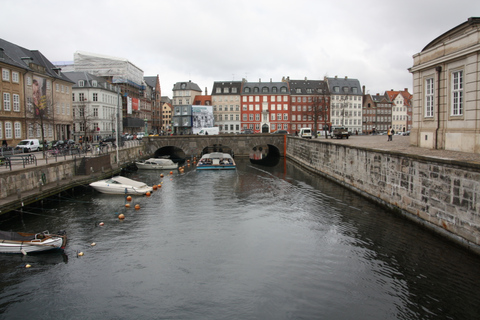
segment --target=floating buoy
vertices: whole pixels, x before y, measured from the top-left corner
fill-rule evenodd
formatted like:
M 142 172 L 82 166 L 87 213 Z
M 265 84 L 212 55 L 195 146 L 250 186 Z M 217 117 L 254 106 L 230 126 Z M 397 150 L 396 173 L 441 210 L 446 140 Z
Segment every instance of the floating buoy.
M 127 196 L 126 200 L 129 201 L 133 200 L 132 199 L 132 197 L 131 196 Z
M 163 178 L 165 176 L 162 174 L 160 174 L 160 177 Z
M 136 204 L 135 207 L 136 210 L 139 210 L 140 209 L 140 205 L 138 204 Z
M 174 174 L 173 173 L 173 171 L 170 171 L 170 175 Z
M 82 252 L 80 252 L 76 255 L 78 256 L 82 256 L 85 254 Z
M 125 218 L 124 214 L 121 214 L 117 217 L 121 220 L 125 219 Z
M 160 184 L 158 184 L 158 188 L 161 188 L 163 186 Z
M 157 185 L 154 185 L 152 186 L 153 190 L 157 190 Z
M 150 192 L 146 192 L 145 196 L 146 195 L 148 197 L 152 194 Z
M 99 225 L 100 226 L 104 226 L 104 222 L 100 222 Z
M 90 244 L 92 245 L 90 246 L 95 246 L 97 244 L 94 242 Z
M 126 208 L 129 208 L 130 206 L 129 202 L 128 204 L 127 202 L 125 205 Z
M 30 268 L 32 266 L 30 264 L 26 264 L 25 267 L 26 268 Z

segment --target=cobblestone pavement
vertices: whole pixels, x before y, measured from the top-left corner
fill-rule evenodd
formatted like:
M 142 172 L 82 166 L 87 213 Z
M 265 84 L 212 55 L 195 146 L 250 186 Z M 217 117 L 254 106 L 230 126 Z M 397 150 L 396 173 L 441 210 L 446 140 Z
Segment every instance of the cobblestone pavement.
M 332 143 L 349 145 L 374 149 L 394 151 L 403 153 L 449 160 L 454 160 L 480 164 L 480 154 L 462 152 L 445 150 L 436 150 L 411 146 L 410 143 L 410 136 L 404 136 L 394 135 L 392 141 L 389 142 L 386 135 L 377 135 L 373 136 L 369 135 L 354 135 L 349 137 L 349 139 L 328 139 L 328 141 Z M 318 140 L 325 140 L 325 137 L 319 137 Z

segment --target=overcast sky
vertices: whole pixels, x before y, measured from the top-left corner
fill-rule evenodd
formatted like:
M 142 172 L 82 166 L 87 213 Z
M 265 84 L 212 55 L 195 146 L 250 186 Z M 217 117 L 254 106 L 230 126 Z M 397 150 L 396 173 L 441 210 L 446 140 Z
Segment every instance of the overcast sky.
M 0 38 L 31 50 L 39 50 L 51 61 L 72 61 L 77 50 L 127 59 L 142 70 L 145 76 L 159 75 L 163 94 L 172 97 L 172 87 L 176 82 L 192 80 L 210 94 L 214 81 L 246 80 L 251 81 L 280 81 L 284 75 L 294 79 L 321 79 L 325 76 L 357 78 L 370 94 L 407 88 L 412 94 L 412 77 L 408 70 L 413 64 L 413 55 L 421 51 L 430 41 L 473 16 L 480 16 L 480 1 L 470 0 L 443 1 L 431 0 L 407 0 L 401 1 L 379 0 L 326 1 L 312 0 L 243 0 L 239 1 L 221 0 L 159 0 L 141 1 L 111 0 L 53 1 L 1 0 Z

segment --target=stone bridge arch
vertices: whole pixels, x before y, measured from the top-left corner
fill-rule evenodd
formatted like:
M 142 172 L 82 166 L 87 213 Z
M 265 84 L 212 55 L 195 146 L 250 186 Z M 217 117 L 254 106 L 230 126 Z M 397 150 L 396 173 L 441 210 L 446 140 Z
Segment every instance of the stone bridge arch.
M 159 149 L 166 147 L 173 147 L 181 149 L 187 158 L 200 155 L 205 147 L 216 145 L 226 146 L 232 149 L 235 156 L 244 157 L 249 157 L 252 153 L 255 147 L 264 146 L 270 146 L 269 148 L 278 149 L 277 153 L 281 156 L 285 156 L 286 152 L 287 136 L 280 134 L 249 134 L 234 135 L 226 134 L 224 135 L 184 135 L 147 137 L 143 138 L 146 153 L 153 156 Z

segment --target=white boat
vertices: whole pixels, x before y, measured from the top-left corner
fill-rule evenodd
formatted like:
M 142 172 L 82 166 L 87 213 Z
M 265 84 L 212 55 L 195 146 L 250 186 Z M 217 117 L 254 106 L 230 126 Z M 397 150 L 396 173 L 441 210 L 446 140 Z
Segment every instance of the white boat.
M 234 160 L 230 154 L 226 153 L 216 152 L 208 153 L 203 155 L 199 161 L 198 161 L 196 169 L 199 170 L 232 170 L 236 169 L 236 165 Z
M 148 186 L 144 183 L 120 176 L 116 176 L 111 178 L 97 181 L 89 184 L 94 189 L 102 193 L 109 194 L 119 194 L 140 195 L 145 194 L 148 192 L 152 192 L 153 188 Z
M 25 255 L 29 253 L 60 249 L 64 249 L 67 242 L 67 237 L 65 231 L 59 231 L 58 234 L 51 234 L 47 231 L 40 233 L 28 233 L 20 232 L 0 231 L 0 253 L 21 253 Z
M 140 169 L 146 169 L 155 170 L 153 169 L 166 170 L 176 169 L 178 168 L 178 164 L 173 162 L 171 159 L 161 158 L 152 158 L 143 161 L 139 161 L 135 162 L 137 167 Z

